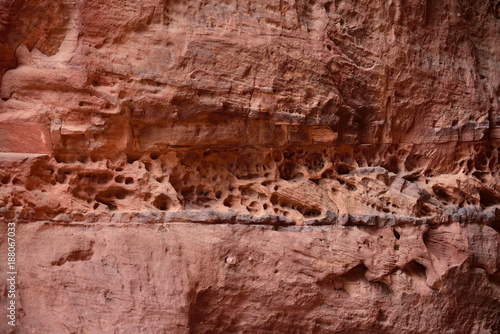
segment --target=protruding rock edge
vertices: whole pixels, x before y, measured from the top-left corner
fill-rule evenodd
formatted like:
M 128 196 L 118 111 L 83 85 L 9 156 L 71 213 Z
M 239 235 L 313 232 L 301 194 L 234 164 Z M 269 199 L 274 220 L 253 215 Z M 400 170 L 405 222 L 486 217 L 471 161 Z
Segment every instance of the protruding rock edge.
M 267 214 L 259 216 L 247 214 L 240 214 L 210 210 L 193 210 L 170 212 L 137 212 L 93 213 L 84 213 L 62 214 L 49 219 L 40 219 L 39 217 L 23 216 L 16 212 L 0 209 L 0 219 L 24 222 L 49 221 L 59 223 L 130 223 L 153 224 L 176 223 L 215 224 L 255 225 L 278 226 L 355 226 L 378 227 L 436 225 L 456 223 L 465 224 L 471 223 L 490 226 L 498 231 L 500 224 L 500 206 L 493 207 L 486 210 L 481 210 L 476 206 L 460 208 L 456 214 L 419 218 L 389 214 L 381 215 L 357 214 L 342 213 L 338 215 L 328 210 L 323 218 L 305 220 L 302 225 L 298 224 L 292 219 L 276 215 Z

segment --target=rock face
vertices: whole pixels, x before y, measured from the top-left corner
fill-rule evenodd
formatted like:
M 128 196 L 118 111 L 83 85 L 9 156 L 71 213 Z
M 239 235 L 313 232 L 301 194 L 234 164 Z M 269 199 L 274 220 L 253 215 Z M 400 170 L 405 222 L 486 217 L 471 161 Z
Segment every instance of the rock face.
M 500 3 L 496 1 L 321 1 L 204 1 L 0 0 L 0 221 L 18 223 L 18 333 L 500 333 Z M 6 255 L 6 228 L 2 228 L 0 246 Z M 0 324 L 3 333 L 13 330 L 5 323 Z M 0 286 L 6 293 L 7 285 L 3 279 Z

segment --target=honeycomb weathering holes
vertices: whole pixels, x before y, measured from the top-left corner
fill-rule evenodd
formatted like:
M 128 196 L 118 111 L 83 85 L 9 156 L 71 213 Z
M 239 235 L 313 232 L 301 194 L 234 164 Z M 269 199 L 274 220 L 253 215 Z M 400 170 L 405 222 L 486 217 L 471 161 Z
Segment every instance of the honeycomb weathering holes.
M 500 195 L 497 189 L 485 185 L 477 180 L 498 176 L 498 149 L 492 145 L 483 155 L 457 157 L 456 166 L 443 166 L 439 154 L 432 155 L 423 147 L 380 145 L 372 148 L 349 146 L 322 147 L 317 146 L 278 148 L 251 147 L 243 148 L 201 148 L 158 150 L 147 152 L 133 152 L 121 157 L 106 159 L 98 155 L 59 153 L 53 159 L 41 157 L 33 160 L 29 173 L 0 175 L 0 186 L 12 185 L 13 189 L 25 189 L 29 192 L 45 192 L 49 189 L 69 193 L 76 205 L 43 206 L 50 214 L 80 211 L 112 211 L 119 210 L 146 211 L 211 210 L 238 214 L 277 215 L 290 218 L 300 223 L 308 219 L 325 217 L 327 211 L 342 213 L 360 213 L 373 215 L 432 216 L 470 205 L 481 205 L 484 209 L 500 204 Z M 11 201 L 12 208 L 30 200 L 18 190 Z M 439 175 L 458 169 L 462 172 L 446 178 Z M 430 176 L 428 170 L 433 170 L 436 176 Z M 36 202 L 25 209 L 36 208 Z

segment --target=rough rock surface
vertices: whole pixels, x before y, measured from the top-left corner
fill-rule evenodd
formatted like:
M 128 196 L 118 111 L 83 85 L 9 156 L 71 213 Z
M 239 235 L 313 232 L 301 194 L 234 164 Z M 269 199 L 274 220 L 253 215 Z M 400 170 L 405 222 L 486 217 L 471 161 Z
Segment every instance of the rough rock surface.
M 18 222 L 19 306 L 18 333 L 500 333 L 500 2 L 491 0 L 391 1 L 313 0 L 206 1 L 0 0 L 0 219 L 3 226 L 12 221 Z M 6 231 L 2 227 L 1 251 L 6 252 Z M 1 332 L 11 330 L 2 321 Z

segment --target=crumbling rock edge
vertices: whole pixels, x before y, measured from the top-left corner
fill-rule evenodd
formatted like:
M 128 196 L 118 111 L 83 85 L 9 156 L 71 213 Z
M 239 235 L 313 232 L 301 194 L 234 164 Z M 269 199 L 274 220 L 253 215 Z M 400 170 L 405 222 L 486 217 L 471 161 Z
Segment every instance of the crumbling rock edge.
M 26 154 L 0 153 L 0 201 L 2 213 L 35 221 L 51 219 L 66 221 L 84 215 L 90 220 L 126 212 L 140 220 L 167 221 L 194 221 L 288 225 L 355 224 L 371 225 L 414 224 L 471 221 L 497 224 L 500 193 L 498 162 L 500 158 L 500 147 L 497 142 L 484 141 L 475 143 L 461 143 L 462 149 L 455 151 L 451 158 L 449 151 L 455 144 L 428 147 L 419 145 L 362 145 L 263 147 L 213 147 L 171 148 L 148 152 L 118 153 L 109 157 L 82 153 Z
M 50 221 L 56 223 L 118 223 L 122 224 L 133 223 L 158 224 L 171 223 L 220 224 L 263 225 L 276 226 L 357 226 L 377 227 L 408 226 L 435 225 L 457 223 L 487 225 L 498 231 L 500 227 L 500 207 L 491 207 L 484 211 L 476 206 L 462 208 L 454 215 L 419 218 L 386 214 L 380 215 L 358 214 L 337 214 L 327 211 L 324 218 L 306 220 L 300 225 L 294 220 L 276 215 L 255 215 L 220 212 L 212 210 L 191 210 L 172 212 L 133 212 L 97 213 L 63 214 L 53 217 Z M 0 211 L 0 218 L 15 220 L 24 223 L 45 220 L 35 216 L 24 216 L 18 212 L 12 212 L 4 209 Z

